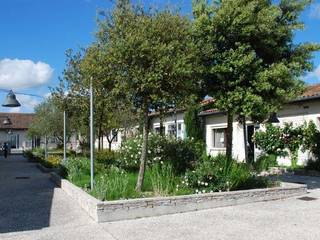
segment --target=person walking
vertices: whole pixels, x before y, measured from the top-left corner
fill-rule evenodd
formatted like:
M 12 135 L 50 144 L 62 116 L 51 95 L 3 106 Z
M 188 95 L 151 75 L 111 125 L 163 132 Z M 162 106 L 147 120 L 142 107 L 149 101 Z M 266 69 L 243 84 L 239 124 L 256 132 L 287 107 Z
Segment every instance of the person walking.
M 4 154 L 4 157 L 7 158 L 8 154 L 8 143 L 7 145 L 6 141 L 2 147 L 2 150 Z

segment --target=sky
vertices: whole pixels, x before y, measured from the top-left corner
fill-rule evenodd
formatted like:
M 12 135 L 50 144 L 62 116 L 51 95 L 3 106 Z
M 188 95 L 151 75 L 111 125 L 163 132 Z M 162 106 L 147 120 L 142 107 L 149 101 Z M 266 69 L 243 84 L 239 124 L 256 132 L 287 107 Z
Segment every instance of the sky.
M 50 93 L 50 89 L 58 85 L 61 76 L 66 63 L 65 53 L 67 49 L 72 49 L 76 50 L 80 48 L 89 46 L 94 40 L 94 36 L 96 29 L 96 20 L 98 9 L 112 9 L 113 3 L 109 0 L 0 0 L 0 89 L 11 89 L 15 92 L 33 94 L 38 95 L 43 97 L 34 97 L 17 94 L 17 98 L 21 103 L 23 107 L 15 108 L 6 108 L 0 107 L 0 112 L 33 112 L 34 107 L 46 97 Z M 295 43 L 306 42 L 320 42 L 320 0 L 314 0 L 313 4 L 308 7 L 303 13 L 301 17 L 305 24 L 305 29 L 295 33 Z M 191 15 L 191 0 L 143 0 L 144 3 L 159 7 L 170 4 L 180 8 L 183 14 Z M 301 78 L 308 84 L 320 83 L 320 53 L 314 54 L 314 70 Z M 3 103 L 6 93 L 0 91 L 0 103 Z

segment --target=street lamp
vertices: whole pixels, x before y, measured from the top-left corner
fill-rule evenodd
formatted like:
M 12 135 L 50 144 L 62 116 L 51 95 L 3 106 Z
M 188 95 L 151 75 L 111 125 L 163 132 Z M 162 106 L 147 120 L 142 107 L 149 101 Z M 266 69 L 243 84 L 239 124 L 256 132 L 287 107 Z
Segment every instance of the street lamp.
M 12 90 L 10 90 L 7 95 L 5 101 L 2 105 L 4 107 L 20 107 L 21 105 L 17 99 L 16 100 L 16 95 L 14 94 Z
M 2 124 L 6 126 L 11 125 L 12 125 L 11 119 L 7 116 L 2 117 L 5 119 L 3 120 Z

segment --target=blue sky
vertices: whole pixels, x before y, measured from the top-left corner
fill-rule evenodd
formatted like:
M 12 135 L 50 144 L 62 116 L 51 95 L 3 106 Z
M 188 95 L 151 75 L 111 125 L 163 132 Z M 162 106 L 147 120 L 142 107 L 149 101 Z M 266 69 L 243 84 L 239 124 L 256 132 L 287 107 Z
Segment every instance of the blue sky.
M 0 88 L 12 89 L 15 91 L 35 94 L 44 96 L 50 92 L 48 87 L 55 87 L 58 83 L 58 77 L 61 76 L 65 65 L 65 51 L 70 48 L 75 49 L 88 46 L 94 39 L 94 33 L 96 29 L 96 17 L 97 9 L 104 9 L 112 7 L 112 3 L 108 0 L 0 0 L 0 77 L 15 69 L 13 76 L 15 80 L 3 78 L 0 78 Z M 296 33 L 295 39 L 296 43 L 305 41 L 316 42 L 320 42 L 320 0 L 316 0 L 311 6 L 306 9 L 302 16 L 303 20 L 306 24 L 305 30 Z M 0 108 L 0 112 L 8 111 L 23 112 L 32 112 L 34 106 L 42 99 L 18 95 L 17 97 L 21 102 L 24 107 L 11 109 Z M 183 13 L 187 14 L 191 14 L 191 0 L 180 0 L 176 1 L 172 0 L 153 0 L 151 1 L 145 0 L 146 3 L 161 6 L 168 4 L 173 4 L 181 8 Z M 320 83 L 320 53 L 316 53 L 314 59 L 315 71 L 303 77 L 308 84 L 316 83 Z M 6 95 L 0 92 L 0 100 L 2 103 Z

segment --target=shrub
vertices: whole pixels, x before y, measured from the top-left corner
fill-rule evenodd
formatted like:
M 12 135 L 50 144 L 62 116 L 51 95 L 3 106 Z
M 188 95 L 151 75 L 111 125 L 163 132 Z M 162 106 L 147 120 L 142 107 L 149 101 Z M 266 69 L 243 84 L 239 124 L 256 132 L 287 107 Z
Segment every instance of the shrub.
M 273 126 L 272 124 L 267 124 L 266 126 L 266 130 L 264 131 L 259 131 L 254 134 L 254 141 L 257 145 L 259 149 L 263 150 L 266 154 L 278 156 L 286 156 L 287 154 L 285 143 L 283 140 L 283 135 L 282 130 L 281 128 L 277 126 Z
M 255 178 L 251 173 L 248 165 L 244 163 L 239 163 L 235 161 L 237 160 L 227 158 L 225 155 L 219 155 L 215 157 L 209 156 L 198 162 L 195 169 L 186 173 L 182 181 L 181 188 L 190 188 L 194 189 L 196 193 L 201 193 L 221 191 L 229 191 L 233 190 L 253 188 L 256 186 L 265 186 L 265 184 L 261 184 L 260 180 Z
M 91 194 L 101 200 L 111 200 L 128 198 L 130 196 L 130 192 L 128 187 L 129 181 L 129 180 L 128 176 L 126 172 L 114 166 L 111 166 L 108 170 L 98 176 L 95 180 L 95 184 L 94 188 L 91 192 Z
M 261 149 L 266 153 L 278 156 L 285 156 L 290 155 L 291 165 L 293 168 L 297 167 L 298 157 L 298 152 L 300 148 L 303 151 L 309 150 L 313 154 L 316 159 L 319 158 L 320 152 L 320 133 L 317 129 L 316 125 L 311 121 L 308 123 L 305 122 L 302 126 L 295 126 L 291 123 L 285 123 L 283 128 L 274 126 L 270 124 L 266 125 L 266 130 L 255 133 L 254 140 L 257 145 Z
M 43 160 L 46 162 L 47 162 L 50 167 L 56 168 L 60 165 L 62 158 L 58 155 L 49 155 L 47 161 Z
M 150 175 L 153 191 L 153 193 L 157 196 L 166 196 L 173 192 L 175 188 L 175 177 L 174 175 L 172 166 L 169 164 L 165 164 L 155 163 L 150 169 Z
M 117 152 L 108 150 L 100 150 L 95 153 L 95 158 L 97 163 L 102 164 L 106 166 L 115 164 L 118 157 L 118 156 Z
M 85 158 L 69 158 L 68 161 L 64 162 L 63 165 L 65 168 L 67 172 L 68 179 L 72 182 L 75 183 L 78 181 L 79 181 L 83 180 L 86 175 L 90 175 L 90 163 L 89 159 Z
M 270 154 L 263 154 L 257 158 L 256 162 L 253 163 L 253 166 L 256 171 L 259 172 L 269 169 L 271 167 L 273 167 L 278 166 L 277 159 L 278 158 L 274 155 Z
M 149 166 L 158 163 L 166 162 L 171 164 L 175 173 L 177 174 L 184 173 L 186 169 L 192 167 L 195 163 L 201 156 L 205 150 L 204 144 L 190 139 L 183 140 L 179 139 L 169 136 L 161 136 L 152 132 L 149 137 L 148 158 L 147 163 Z M 135 170 L 139 168 L 141 152 L 142 140 L 142 136 L 137 136 L 127 140 L 123 145 L 120 151 L 120 157 L 119 155 L 118 165 L 127 169 L 135 169 Z

